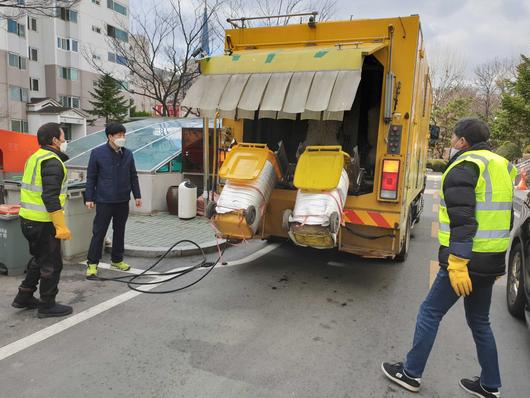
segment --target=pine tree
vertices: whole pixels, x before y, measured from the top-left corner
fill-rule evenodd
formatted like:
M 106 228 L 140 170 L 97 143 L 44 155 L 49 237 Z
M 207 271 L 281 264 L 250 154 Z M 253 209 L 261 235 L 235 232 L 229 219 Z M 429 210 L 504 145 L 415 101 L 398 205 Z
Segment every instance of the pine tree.
M 129 101 L 121 95 L 121 84 L 108 74 L 104 74 L 97 80 L 94 92 L 89 92 L 94 100 L 89 102 L 93 107 L 93 109 L 88 111 L 91 115 L 98 117 L 104 117 L 107 124 L 111 121 L 123 122 L 128 115 Z
M 521 62 L 517 67 L 517 76 L 516 81 L 507 81 L 507 91 L 502 95 L 501 106 L 495 118 L 493 125 L 493 138 L 500 142 L 505 141 L 515 142 L 519 147 L 524 147 L 525 144 L 530 144 L 530 59 L 524 55 L 521 55 Z

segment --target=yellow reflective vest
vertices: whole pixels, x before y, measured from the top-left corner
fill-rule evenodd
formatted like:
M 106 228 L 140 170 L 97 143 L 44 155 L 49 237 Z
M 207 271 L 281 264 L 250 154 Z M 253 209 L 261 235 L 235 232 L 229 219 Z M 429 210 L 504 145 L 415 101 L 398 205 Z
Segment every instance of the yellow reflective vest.
M 63 208 L 66 200 L 67 178 L 67 171 L 64 164 L 58 155 L 51 151 L 41 148 L 31 155 L 26 163 L 22 180 L 21 191 L 21 208 L 19 214 L 22 217 L 29 220 L 41 222 L 51 222 L 51 217 L 46 208 L 42 199 L 43 186 L 42 185 L 41 166 L 43 161 L 55 158 L 60 161 L 64 171 L 64 178 L 62 182 L 59 198 L 61 206 Z
M 480 174 L 475 188 L 476 204 L 475 215 L 478 225 L 477 231 L 473 239 L 472 252 L 497 253 L 508 250 L 513 196 L 513 185 L 518 170 L 506 159 L 488 150 L 476 150 L 465 152 L 458 157 L 448 168 L 443 175 L 440 195 L 439 218 L 440 226 L 438 236 L 440 245 L 448 247 L 450 242 L 450 221 L 445 203 L 443 190 L 445 178 L 454 167 L 465 161 L 473 163 L 478 167 Z

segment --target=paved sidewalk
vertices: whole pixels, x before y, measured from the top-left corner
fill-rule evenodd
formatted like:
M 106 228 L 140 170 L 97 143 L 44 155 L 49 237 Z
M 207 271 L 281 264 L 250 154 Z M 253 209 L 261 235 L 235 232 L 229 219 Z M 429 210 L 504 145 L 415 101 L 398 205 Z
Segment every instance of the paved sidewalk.
M 206 253 L 210 252 L 217 251 L 217 245 L 224 245 L 226 241 L 221 239 L 217 240 L 215 236 L 214 231 L 205 217 L 196 217 L 190 220 L 182 220 L 177 217 L 168 213 L 159 213 L 155 215 L 130 215 L 127 223 L 125 235 L 125 255 L 129 256 L 150 257 L 157 257 L 163 254 L 175 243 L 180 240 L 190 240 L 197 243 Z M 184 243 L 175 247 L 167 257 L 183 256 L 200 254 L 200 250 L 196 247 L 188 243 Z M 112 229 L 109 227 L 108 237 L 112 239 Z

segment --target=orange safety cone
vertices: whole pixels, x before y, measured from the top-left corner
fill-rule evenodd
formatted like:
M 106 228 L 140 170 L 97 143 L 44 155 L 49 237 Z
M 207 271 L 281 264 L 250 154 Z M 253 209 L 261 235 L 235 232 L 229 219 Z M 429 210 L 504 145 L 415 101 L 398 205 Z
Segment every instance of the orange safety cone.
M 523 170 L 522 169 L 520 182 L 516 185 L 515 189 L 520 190 L 527 190 L 529 189 L 526 182 L 526 170 Z

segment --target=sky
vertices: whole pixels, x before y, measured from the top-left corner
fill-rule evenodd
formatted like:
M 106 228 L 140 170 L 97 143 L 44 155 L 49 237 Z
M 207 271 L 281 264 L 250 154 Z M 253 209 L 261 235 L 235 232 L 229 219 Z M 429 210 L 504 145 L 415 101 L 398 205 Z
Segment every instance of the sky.
M 412 14 L 419 14 L 426 43 L 427 54 L 429 58 L 442 56 L 449 50 L 465 63 L 467 74 L 471 75 L 475 66 L 488 62 L 496 58 L 518 58 L 520 54 L 530 55 L 530 0 L 341 0 L 337 0 L 335 16 L 331 19 L 370 18 L 405 16 Z M 131 12 L 141 4 L 144 8 L 158 0 L 130 0 Z M 192 0 L 183 0 L 184 4 Z
M 427 54 L 444 52 L 447 48 L 452 49 L 466 61 L 468 72 L 476 65 L 488 62 L 494 58 L 517 57 L 521 54 L 530 55 L 530 0 L 372 0 L 368 1 L 338 0 L 337 5 L 338 15 L 353 15 L 353 18 L 372 18 L 394 16 L 404 16 L 412 14 L 419 14 L 426 43 Z

